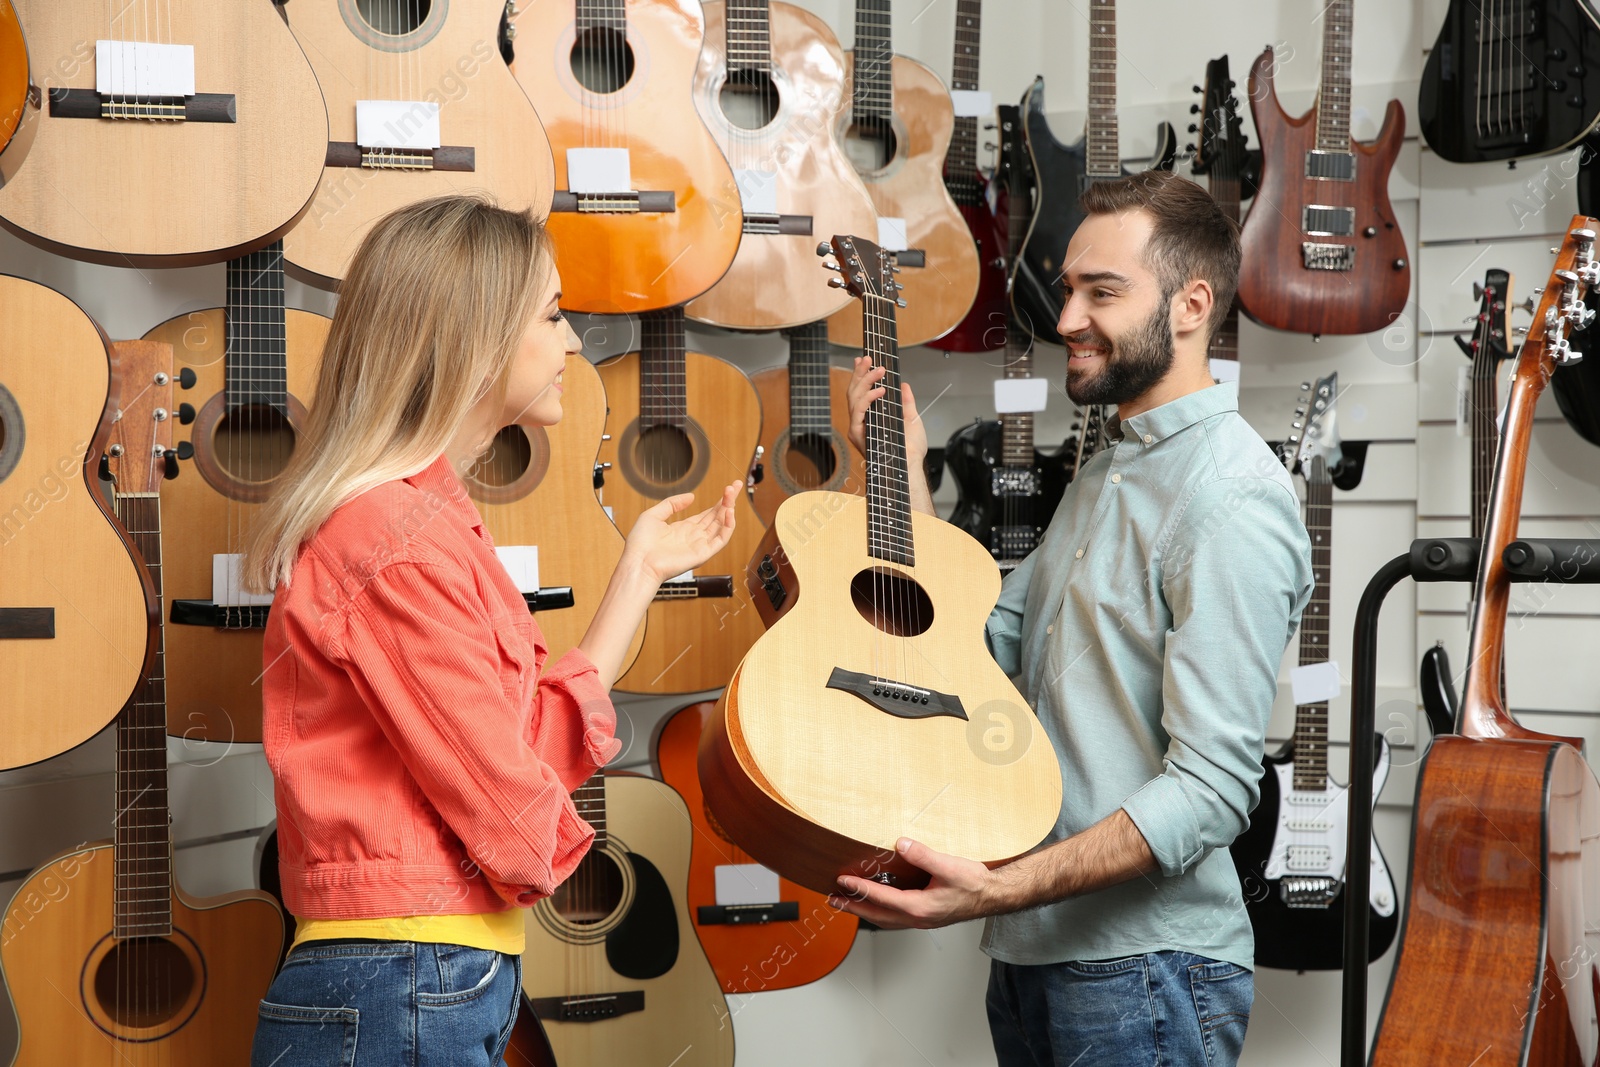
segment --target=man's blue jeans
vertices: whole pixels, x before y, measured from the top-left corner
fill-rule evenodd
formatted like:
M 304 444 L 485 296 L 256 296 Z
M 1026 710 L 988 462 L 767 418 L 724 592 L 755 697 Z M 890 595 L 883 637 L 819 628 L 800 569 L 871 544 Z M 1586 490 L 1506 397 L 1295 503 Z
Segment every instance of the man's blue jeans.
M 999 1067 L 1233 1067 L 1240 1056 L 1253 999 L 1253 974 L 1242 967 L 1183 952 L 1161 951 L 1123 959 L 1038 965 L 1015 965 L 993 960 L 986 1006 Z

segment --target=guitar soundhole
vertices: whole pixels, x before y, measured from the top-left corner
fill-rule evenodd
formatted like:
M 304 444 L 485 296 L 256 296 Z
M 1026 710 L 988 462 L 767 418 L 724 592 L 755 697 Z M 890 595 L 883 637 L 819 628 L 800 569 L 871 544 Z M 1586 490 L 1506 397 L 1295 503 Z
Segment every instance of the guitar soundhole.
M 164 938 L 138 938 L 121 941 L 102 958 L 95 974 L 94 989 L 97 1001 L 108 1017 L 118 1024 L 131 1028 L 149 1028 L 165 1022 L 182 1010 L 189 999 L 196 977 L 190 961 L 180 948 Z
M 920 635 L 931 627 L 934 616 L 933 604 L 927 593 L 914 579 L 885 567 L 873 567 L 861 571 L 852 579 L 850 587 L 853 604 L 864 619 L 880 630 L 895 636 L 908 637 Z
M 776 118 L 780 104 L 777 87 L 768 74 L 758 71 L 736 71 L 730 73 L 719 92 L 719 106 L 730 123 L 736 127 L 748 130 L 762 129 Z
M 471 477 L 489 487 L 499 488 L 512 484 L 526 472 L 532 460 L 532 445 L 520 426 L 505 426 L 498 432 L 490 448 L 472 470 Z
M 278 477 L 286 467 L 294 451 L 295 433 L 288 420 L 275 408 L 269 405 L 252 405 L 237 408 L 224 414 L 218 423 L 213 436 L 212 453 L 217 463 L 226 474 L 238 482 L 257 484 L 269 483 Z
M 402 36 L 414 32 L 425 22 L 432 7 L 432 0 L 356 0 L 357 8 L 363 20 L 376 32 L 392 36 Z
M 693 444 L 683 430 L 671 425 L 657 425 L 640 432 L 635 448 L 634 465 L 647 479 L 661 485 L 671 485 L 680 481 L 689 473 L 694 457 Z
M 897 139 L 890 121 L 885 119 L 870 118 L 852 123 L 846 131 L 844 148 L 847 156 L 858 172 L 867 173 L 883 170 L 895 159 L 897 148 Z
M 614 29 L 594 28 L 578 32 L 570 57 L 573 74 L 578 82 L 588 91 L 603 94 L 615 93 L 629 83 L 634 71 L 634 55 L 624 33 Z
M 12 472 L 20 460 L 24 442 L 24 429 L 20 407 L 4 385 L 0 385 L 0 481 L 4 481 Z
M 815 489 L 827 484 L 837 468 L 837 458 L 830 436 L 818 434 L 800 434 L 791 436 L 790 444 L 783 457 L 784 470 L 791 480 L 803 489 Z
M 551 905 L 564 921 L 577 925 L 588 925 L 601 922 L 613 914 L 621 904 L 624 888 L 622 873 L 613 858 L 607 852 L 592 850 L 582 860 L 573 875 L 557 889 L 551 898 Z

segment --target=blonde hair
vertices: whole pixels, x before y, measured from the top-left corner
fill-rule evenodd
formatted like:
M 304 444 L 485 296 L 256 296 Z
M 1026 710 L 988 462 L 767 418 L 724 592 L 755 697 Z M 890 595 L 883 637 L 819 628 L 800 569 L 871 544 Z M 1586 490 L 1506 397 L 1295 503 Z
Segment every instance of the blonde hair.
M 341 504 L 380 484 L 417 473 L 443 453 L 475 404 L 489 395 L 505 396 L 509 367 L 553 267 L 553 251 L 546 229 L 528 213 L 503 210 L 484 197 L 446 196 L 414 203 L 381 219 L 364 238 L 345 277 L 322 356 L 314 403 L 292 458 L 258 518 L 243 566 L 243 581 L 252 591 L 265 592 L 288 582 L 300 548 Z

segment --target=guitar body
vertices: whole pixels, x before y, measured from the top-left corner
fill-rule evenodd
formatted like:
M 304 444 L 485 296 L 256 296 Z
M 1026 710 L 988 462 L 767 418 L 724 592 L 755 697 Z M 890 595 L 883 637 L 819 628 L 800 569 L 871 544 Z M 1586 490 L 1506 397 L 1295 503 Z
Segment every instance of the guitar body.
M 74 118 L 54 114 L 49 93 L 61 89 L 95 89 L 95 41 L 112 36 L 107 5 L 91 0 L 13 0 L 27 30 L 32 73 L 46 101 L 31 118 L 25 167 L 9 153 L 0 163 L 0 222 L 20 237 L 60 256 L 119 266 L 170 267 L 223 261 L 284 234 L 305 212 L 321 174 L 328 126 L 316 76 L 275 6 L 263 4 L 219 4 L 198 0 L 134 0 L 116 5 L 117 27 L 135 27 L 159 16 L 163 39 L 194 45 L 195 90 L 232 96 L 236 122 Z
M 729 328 L 768 330 L 797 326 L 825 318 L 850 302 L 848 294 L 821 284 L 785 284 L 782 279 L 816 276 L 816 244 L 836 233 L 876 233 L 875 205 L 834 137 L 835 121 L 845 100 L 845 67 L 837 40 L 822 19 L 793 5 L 775 0 L 768 6 L 773 80 L 779 102 L 771 121 L 757 129 L 745 129 L 726 116 L 719 100 L 727 80 L 725 2 L 705 2 L 705 43 L 694 79 L 695 105 L 736 174 L 740 170 L 773 171 L 779 214 L 811 217 L 810 232 L 745 234 L 731 267 L 716 285 L 686 306 L 692 320 Z M 742 214 L 739 199 L 727 204 L 724 225 L 738 228 Z
M 527 948 L 523 957 L 523 990 L 544 1028 L 557 1061 L 567 1067 L 674 1062 L 675 1067 L 731 1067 L 735 1054 L 728 1006 L 711 967 L 694 936 L 683 895 L 690 862 L 692 829 L 684 802 L 667 784 L 640 775 L 605 775 L 607 838 L 604 848 L 591 850 L 571 877 L 552 897 L 537 902 L 526 914 Z M 576 1001 L 563 1011 L 562 1001 Z
M 557 1067 L 554 1052 L 542 1025 L 529 1006 L 525 995 L 520 1001 L 504 1060 L 507 1067 Z
M 168 600 L 212 600 L 213 554 L 242 552 L 242 539 L 277 475 L 275 457 L 291 434 L 230 434 L 224 399 L 226 334 L 224 310 L 212 309 L 175 317 L 153 328 L 144 338 L 172 343 L 178 368 L 193 369 L 197 383 L 186 395 L 199 414 L 189 430 L 196 457 L 188 470 L 163 486 L 165 591 Z M 166 627 L 168 734 L 209 741 L 261 741 L 262 628 L 229 629 L 171 623 Z M 302 424 L 314 394 L 320 356 L 331 320 L 310 312 L 286 311 L 286 368 L 291 430 Z
M 106 339 L 94 322 L 67 297 L 32 281 L 0 274 L 0 478 L 0 677 L 6 678 L 0 746 L 0 770 L 38 762 L 75 747 L 106 727 L 136 688 L 152 645 L 155 604 L 145 569 L 101 492 L 97 472 L 119 405 L 119 387 Z
M 28 102 L 29 68 L 26 46 L 16 14 L 10 0 L 0 0 L 0 153 L 5 150 L 22 120 Z
M 688 705 L 672 715 L 663 726 L 656 750 L 662 778 L 683 797 L 694 832 L 687 884 L 687 912 L 724 993 L 750 993 L 797 987 L 830 974 L 849 954 L 859 925 L 855 916 L 828 907 L 826 896 L 779 877 L 778 900 L 764 903 L 793 908 L 793 918 L 770 918 L 771 912 L 757 905 L 724 911 L 717 906 L 716 875 L 718 866 L 756 863 L 726 835 L 707 809 L 696 768 L 696 755 L 704 727 L 715 713 L 715 702 L 706 701 Z
M 893 843 L 905 833 L 939 851 L 997 864 L 1029 850 L 1045 836 L 1060 813 L 1061 779 L 1057 758 L 1032 712 L 981 643 L 982 624 L 999 593 L 999 574 L 988 554 L 969 537 L 930 515 L 910 513 L 919 565 L 889 568 L 866 554 L 867 498 L 815 491 L 790 498 L 780 507 L 776 527 L 798 583 L 793 604 L 744 658 L 702 740 L 698 766 L 706 797 L 720 824 L 760 862 L 818 893 L 833 891 L 839 873 L 887 874 L 902 888 L 927 879 L 896 856 Z M 901 707 L 827 685 L 836 669 L 958 697 L 967 718 Z M 905 586 L 886 586 L 890 574 L 913 579 L 927 597 L 924 603 Z M 863 610 L 880 613 L 884 629 L 868 621 Z
M 741 201 L 730 166 L 694 106 L 692 88 L 704 38 L 704 21 L 699 4 L 686 0 L 626 0 L 626 43 L 611 34 L 588 45 L 618 67 L 625 48 L 633 58 L 633 77 L 611 93 L 587 90 L 575 72 L 575 4 L 546 2 L 527 6 L 516 18 L 517 78 L 537 107 L 553 150 L 555 189 L 568 190 L 567 149 L 591 147 L 626 147 L 634 189 L 675 192 L 674 210 L 615 213 L 552 212 L 547 223 L 555 241 L 565 309 L 595 313 L 631 313 L 682 304 L 708 290 L 731 265 L 740 245 L 741 229 L 730 217 Z M 607 68 L 600 77 L 619 78 L 619 70 Z
M 972 306 L 956 327 L 942 337 L 928 343 L 930 347 L 956 352 L 975 352 L 996 350 L 1004 347 L 1008 307 L 1007 282 L 1008 247 L 1007 220 L 1009 194 L 1004 189 L 996 189 L 996 206 L 991 210 L 986 195 L 981 195 L 977 203 L 955 201 L 976 250 L 979 267 L 977 291 Z M 981 190 L 990 184 L 980 174 L 971 179 Z
M 248 890 L 197 900 L 173 891 L 171 937 L 119 941 L 112 936 L 114 848 L 106 843 L 72 850 L 48 862 L 20 886 L 5 919 L 5 937 L 0 939 L 0 962 L 19 1023 L 19 1045 L 12 1067 L 33 1067 L 110 1062 L 138 1067 L 188 1063 L 247 1064 L 260 1002 L 276 971 L 283 930 L 282 914 L 268 895 Z
M 1070 440 L 1052 454 L 1034 450 L 1031 475 L 1041 491 L 1035 495 L 1010 495 L 996 488 L 996 473 L 1005 470 L 1002 451 L 1002 426 L 997 420 L 977 420 L 952 434 L 945 448 L 945 460 L 957 484 L 957 501 L 948 522 L 970 534 L 998 560 L 1020 560 L 1037 545 L 1054 514 L 1069 480 L 1074 449 Z
M 849 416 L 847 390 L 851 372 L 837 367 L 829 367 L 829 394 L 832 422 L 827 439 L 815 434 L 795 434 L 791 426 L 782 424 L 790 408 L 790 373 L 787 367 L 766 369 L 752 375 L 763 415 L 761 444 L 764 450 L 764 478 L 756 485 L 752 505 L 766 526 L 775 522 L 778 507 L 792 495 L 816 489 L 850 492 L 861 492 L 865 484 L 864 458 L 848 439 Z
M 891 65 L 895 154 L 879 169 L 860 172 L 878 216 L 904 219 L 907 248 L 925 253 L 926 267 L 903 265 L 897 279 L 907 306 L 897 314 L 898 343 L 902 346 L 924 344 L 949 332 L 965 318 L 977 294 L 981 263 L 969 229 L 944 184 L 942 170 L 954 127 L 954 107 L 944 83 L 926 66 L 905 56 L 894 55 Z M 836 312 L 829 320 L 829 340 L 834 344 L 859 350 L 863 341 L 861 314 L 852 306 Z M 836 119 L 836 137 L 842 141 L 852 122 L 848 107 Z M 853 78 L 855 52 L 845 53 L 846 82 Z M 876 224 L 862 236 L 876 236 Z
M 446 147 L 471 149 L 471 170 L 327 166 L 305 218 L 284 237 L 284 257 L 305 281 L 335 289 L 364 234 L 378 219 L 406 205 L 435 196 L 479 192 L 490 194 L 501 207 L 547 216 L 554 186 L 552 154 L 540 119 L 498 52 L 499 25 L 506 6 L 501 0 L 457 0 L 429 5 L 417 27 L 405 34 L 379 34 L 362 18 L 356 0 L 297 0 L 284 8 L 291 30 L 306 47 L 326 99 L 329 140 L 335 144 L 355 144 L 357 100 L 414 99 L 439 104 L 440 135 Z
M 1339 970 L 1343 963 L 1346 790 L 1330 781 L 1317 793 L 1293 790 L 1294 745 L 1290 741 L 1276 754 L 1265 757 L 1259 802 L 1248 826 L 1230 848 L 1245 892 L 1245 903 L 1255 935 L 1257 965 L 1292 970 Z M 1394 939 L 1399 921 L 1395 888 L 1375 837 L 1371 844 L 1371 884 L 1369 962 L 1382 956 Z M 1296 876 L 1329 877 L 1340 884 L 1332 893 L 1321 894 L 1314 907 L 1286 902 L 1296 887 L 1283 884 Z M 1374 806 L 1390 768 L 1389 749 L 1379 735 L 1373 741 L 1378 754 L 1373 785 Z M 1296 827 L 1295 822 L 1317 823 L 1315 828 Z M 1328 859 L 1319 858 L 1326 848 Z
M 1419 90 L 1418 125 L 1427 143 L 1440 158 L 1461 164 L 1546 155 L 1572 146 L 1593 130 L 1600 119 L 1600 29 L 1591 8 L 1572 0 L 1538 0 L 1493 19 L 1498 23 L 1487 55 L 1479 55 L 1479 28 L 1484 15 L 1478 2 L 1452 1 L 1437 39 L 1427 58 Z M 1526 57 L 1545 57 L 1534 71 L 1525 67 Z M 1507 50 L 1517 74 L 1506 74 Z M 1493 75 L 1484 66 L 1486 60 L 1497 65 Z
M 538 546 L 541 587 L 571 587 L 574 606 L 535 612 L 535 617 L 553 660 L 578 645 L 589 626 L 623 551 L 624 537 L 596 500 L 592 470 L 607 422 L 606 395 L 597 371 L 587 357 L 569 354 L 563 374 L 562 420 L 552 427 L 503 429 L 492 450 L 464 479 L 496 546 Z M 645 628 L 641 625 L 622 664 L 624 672 L 643 644 Z
M 1434 740 L 1419 777 L 1412 842 L 1411 884 L 1402 941 L 1371 1057 L 1372 1067 L 1405 1067 L 1475 1061 L 1478 1067 L 1587 1067 L 1596 1051 L 1594 946 L 1585 941 L 1585 915 L 1594 916 L 1600 895 L 1593 844 L 1600 832 L 1600 789 L 1579 752 L 1564 743 L 1443 736 Z
M 689 430 L 641 433 L 641 354 L 631 352 L 597 367 L 611 405 L 611 440 L 601 443 L 600 461 L 612 463 L 602 495 L 619 530 L 629 530 L 643 511 L 677 492 L 694 492 L 689 515 L 717 503 L 726 484 L 746 478 L 760 434 L 761 405 L 746 375 L 731 363 L 701 353 L 687 352 L 685 377 Z M 694 573 L 733 576 L 733 596 L 656 600 L 648 610 L 645 640 L 635 664 L 616 684 L 622 692 L 687 693 L 723 687 L 746 650 L 763 628 L 741 578 L 765 530 L 743 491 L 736 499 L 736 528 L 728 544 Z
M 1252 65 L 1248 92 L 1263 153 L 1261 184 L 1241 232 L 1242 260 L 1238 297 L 1243 311 L 1265 327 L 1310 334 L 1359 334 L 1388 327 L 1410 294 L 1410 260 L 1388 196 L 1389 175 L 1404 138 L 1404 112 L 1399 100 L 1390 101 L 1379 137 L 1371 144 L 1349 143 L 1356 162 L 1352 182 L 1306 179 L 1305 154 L 1317 146 L 1316 107 L 1297 119 L 1290 118 L 1279 105 L 1273 84 L 1273 54 L 1270 48 Z M 1303 212 L 1310 205 L 1330 205 L 1354 208 L 1352 238 L 1308 237 L 1302 231 Z M 1355 248 L 1353 267 L 1349 270 L 1305 269 L 1302 246 L 1306 240 Z

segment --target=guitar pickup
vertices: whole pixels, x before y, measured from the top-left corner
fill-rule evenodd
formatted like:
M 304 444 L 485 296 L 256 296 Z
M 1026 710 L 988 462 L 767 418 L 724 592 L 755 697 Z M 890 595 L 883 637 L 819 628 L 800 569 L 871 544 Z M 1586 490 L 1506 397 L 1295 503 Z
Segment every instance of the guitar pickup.
M 708 598 L 729 598 L 734 596 L 732 575 L 713 575 L 663 582 L 653 599 L 662 600 Z
M 1305 177 L 1309 179 L 1320 180 L 1353 181 L 1355 176 L 1355 158 L 1353 152 L 1314 149 L 1306 152 L 1305 159 Z
M 1287 869 L 1305 871 L 1319 871 L 1325 869 L 1333 857 L 1330 847 L 1317 845 L 1291 845 L 1287 847 L 1286 860 Z
M 923 268 L 927 267 L 925 250 L 919 249 L 906 249 L 892 253 L 896 265 L 900 267 Z
M 575 193 L 559 189 L 553 195 L 551 211 L 587 214 L 675 213 L 675 191 L 633 191 L 613 193 Z
M 54 609 L 49 607 L 33 607 L 29 608 L 0 608 L 0 639 L 52 639 L 56 636 L 55 627 Z
M 745 213 L 743 217 L 743 232 L 747 234 L 784 235 L 796 235 L 809 236 L 813 234 L 813 217 L 809 215 L 800 215 L 757 213 Z
M 568 587 L 542 587 L 536 591 L 522 594 L 530 612 L 547 611 L 575 607 L 575 599 L 572 588 Z
M 894 716 L 909 719 L 919 719 L 947 716 L 968 720 L 967 715 L 958 696 L 835 667 L 825 687 L 854 694 L 879 710 Z
M 754 904 L 702 905 L 697 908 L 699 925 L 744 925 L 761 924 L 778 921 L 797 921 L 799 917 L 799 904 L 793 900 L 772 903 Z
M 1315 205 L 1308 205 L 1302 209 L 1302 232 L 1311 236 L 1338 236 L 1349 237 L 1354 235 L 1354 207 Z
M 444 146 L 432 149 L 367 148 L 352 142 L 329 142 L 325 158 L 325 166 L 374 169 L 426 170 L 457 172 L 475 172 L 475 149 L 469 146 Z
M 50 113 L 53 118 L 92 119 L 133 119 L 211 123 L 236 123 L 236 97 L 232 94 L 197 94 L 181 97 L 148 97 L 104 95 L 93 89 L 50 88 L 48 92 Z
M 1037 496 L 1042 492 L 1037 472 L 1031 468 L 1005 467 L 994 467 L 991 473 L 991 492 L 996 497 Z
M 1302 242 L 1303 266 L 1309 270 L 1316 270 L 1346 272 L 1353 270 L 1356 248 L 1351 245 L 1311 242 Z
M 541 1020 L 571 1022 L 596 1022 L 644 1010 L 644 991 L 639 990 L 612 994 L 560 997 L 528 998 L 528 1005 Z
M 169 617 L 173 625 L 187 625 L 232 630 L 256 630 L 265 628 L 270 605 L 234 606 L 216 604 L 212 601 L 192 600 L 172 600 Z

